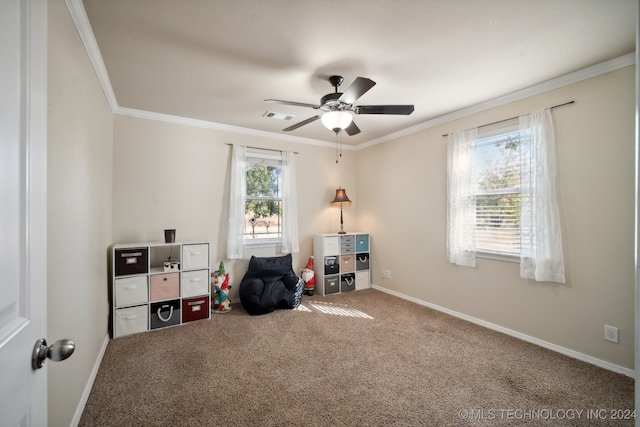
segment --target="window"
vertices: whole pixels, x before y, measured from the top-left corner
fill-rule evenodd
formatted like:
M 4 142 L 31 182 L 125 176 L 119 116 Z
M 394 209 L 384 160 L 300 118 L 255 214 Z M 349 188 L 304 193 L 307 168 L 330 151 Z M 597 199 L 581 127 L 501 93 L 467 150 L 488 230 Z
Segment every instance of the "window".
M 448 135 L 447 174 L 447 229 L 446 240 L 447 260 L 453 264 L 475 267 L 476 253 L 519 259 L 521 278 L 564 283 L 565 279 L 559 211 L 556 194 L 555 159 L 555 143 L 550 108 L 518 117 L 518 125 L 495 133 L 485 132 L 479 137 L 477 127 Z
M 233 144 L 229 185 L 229 223 L 227 241 L 227 259 L 242 259 L 245 255 L 245 247 L 259 244 L 272 246 L 279 245 L 283 253 L 299 253 L 298 237 L 295 162 L 294 152 L 251 148 Z
M 522 161 L 522 152 L 520 148 L 520 135 L 517 130 L 504 133 L 503 129 L 503 133 L 477 140 L 472 148 L 473 152 L 472 160 L 474 173 L 475 217 L 475 229 L 476 233 L 475 248 L 478 252 L 498 255 L 515 256 L 520 256 L 520 214 L 521 202 L 520 169 Z
M 271 239 L 280 239 L 282 235 L 282 210 L 283 206 L 282 191 L 282 161 L 280 155 L 259 154 L 249 152 L 247 156 L 246 171 L 246 185 L 245 194 L 246 198 L 244 214 L 244 235 L 245 243 L 264 243 Z

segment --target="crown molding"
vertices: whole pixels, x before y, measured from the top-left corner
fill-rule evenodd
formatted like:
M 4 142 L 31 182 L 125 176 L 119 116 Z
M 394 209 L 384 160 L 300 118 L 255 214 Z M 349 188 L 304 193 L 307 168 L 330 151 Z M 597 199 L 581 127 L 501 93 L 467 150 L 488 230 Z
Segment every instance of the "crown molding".
M 87 15 L 81 0 L 64 0 L 100 83 L 113 114 L 186 125 L 199 127 L 233 133 L 260 137 L 290 142 L 334 148 L 335 144 L 330 142 L 282 134 L 239 127 L 201 120 L 193 119 L 153 112 L 121 107 L 119 106 L 104 62 Z M 355 150 L 355 146 L 343 145 L 343 150 L 351 151 Z
M 355 150 L 362 149 L 393 140 L 445 123 L 490 109 L 524 99 L 604 74 L 632 65 L 636 64 L 636 52 L 628 54 L 564 75 L 530 87 L 465 108 L 439 116 L 419 124 L 358 145 Z
M 114 113 L 119 115 L 176 124 L 203 128 L 232 133 L 284 141 L 333 148 L 335 147 L 335 143 L 312 139 L 264 131 L 257 130 L 202 120 L 195 119 L 171 115 L 129 108 L 118 107 Z M 356 147 L 343 145 L 343 150 L 354 151 Z
M 121 115 L 200 127 L 227 132 L 290 142 L 334 148 L 336 143 L 319 140 L 299 137 L 272 132 L 262 131 L 201 120 L 193 119 L 153 112 L 120 107 L 118 103 L 96 40 L 81 0 L 65 0 L 66 4 L 113 113 Z M 530 97 L 607 73 L 636 63 L 636 53 L 632 52 L 626 55 L 588 67 L 500 97 L 430 119 L 419 124 L 355 146 L 343 144 L 343 150 L 359 150 L 406 136 L 445 123 L 490 109 Z
M 87 15 L 81 0 L 65 0 L 65 2 L 85 48 L 102 88 L 108 103 L 113 113 L 115 113 L 118 107 L 118 103 L 109 78 L 108 73 L 98 46 Z

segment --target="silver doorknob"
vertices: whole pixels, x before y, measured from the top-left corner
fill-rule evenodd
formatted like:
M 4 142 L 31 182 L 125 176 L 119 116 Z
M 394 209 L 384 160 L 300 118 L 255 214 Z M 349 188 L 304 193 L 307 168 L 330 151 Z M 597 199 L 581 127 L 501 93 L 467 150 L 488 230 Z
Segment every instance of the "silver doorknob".
M 34 346 L 32 356 L 32 368 L 35 370 L 42 368 L 47 358 L 51 359 L 53 361 L 61 361 L 66 359 L 71 356 L 75 349 L 75 343 L 69 339 L 62 339 L 57 341 L 52 345 L 48 347 L 45 338 L 42 338 L 37 340 Z

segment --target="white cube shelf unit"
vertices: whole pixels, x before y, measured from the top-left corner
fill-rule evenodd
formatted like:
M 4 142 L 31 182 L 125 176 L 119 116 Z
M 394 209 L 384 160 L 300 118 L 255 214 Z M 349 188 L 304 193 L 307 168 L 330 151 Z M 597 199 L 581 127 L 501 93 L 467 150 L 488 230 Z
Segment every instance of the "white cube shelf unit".
M 316 280 L 315 292 L 322 295 L 332 294 L 363 289 L 370 287 L 370 235 L 366 233 L 349 233 L 343 234 L 334 233 L 314 235 L 314 271 Z
M 153 243 L 117 244 L 112 247 L 111 308 L 111 337 L 115 338 L 155 329 L 183 324 L 192 321 L 210 318 L 210 244 L 206 242 L 186 242 L 184 243 Z

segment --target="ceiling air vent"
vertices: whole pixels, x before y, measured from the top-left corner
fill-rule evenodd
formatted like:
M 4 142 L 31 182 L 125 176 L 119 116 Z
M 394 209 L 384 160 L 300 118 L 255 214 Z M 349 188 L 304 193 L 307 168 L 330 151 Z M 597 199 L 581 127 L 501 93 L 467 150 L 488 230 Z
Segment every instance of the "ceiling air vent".
M 294 118 L 295 116 L 290 115 L 286 114 L 268 111 L 266 111 L 263 115 L 263 117 L 274 119 L 283 120 L 290 120 Z

